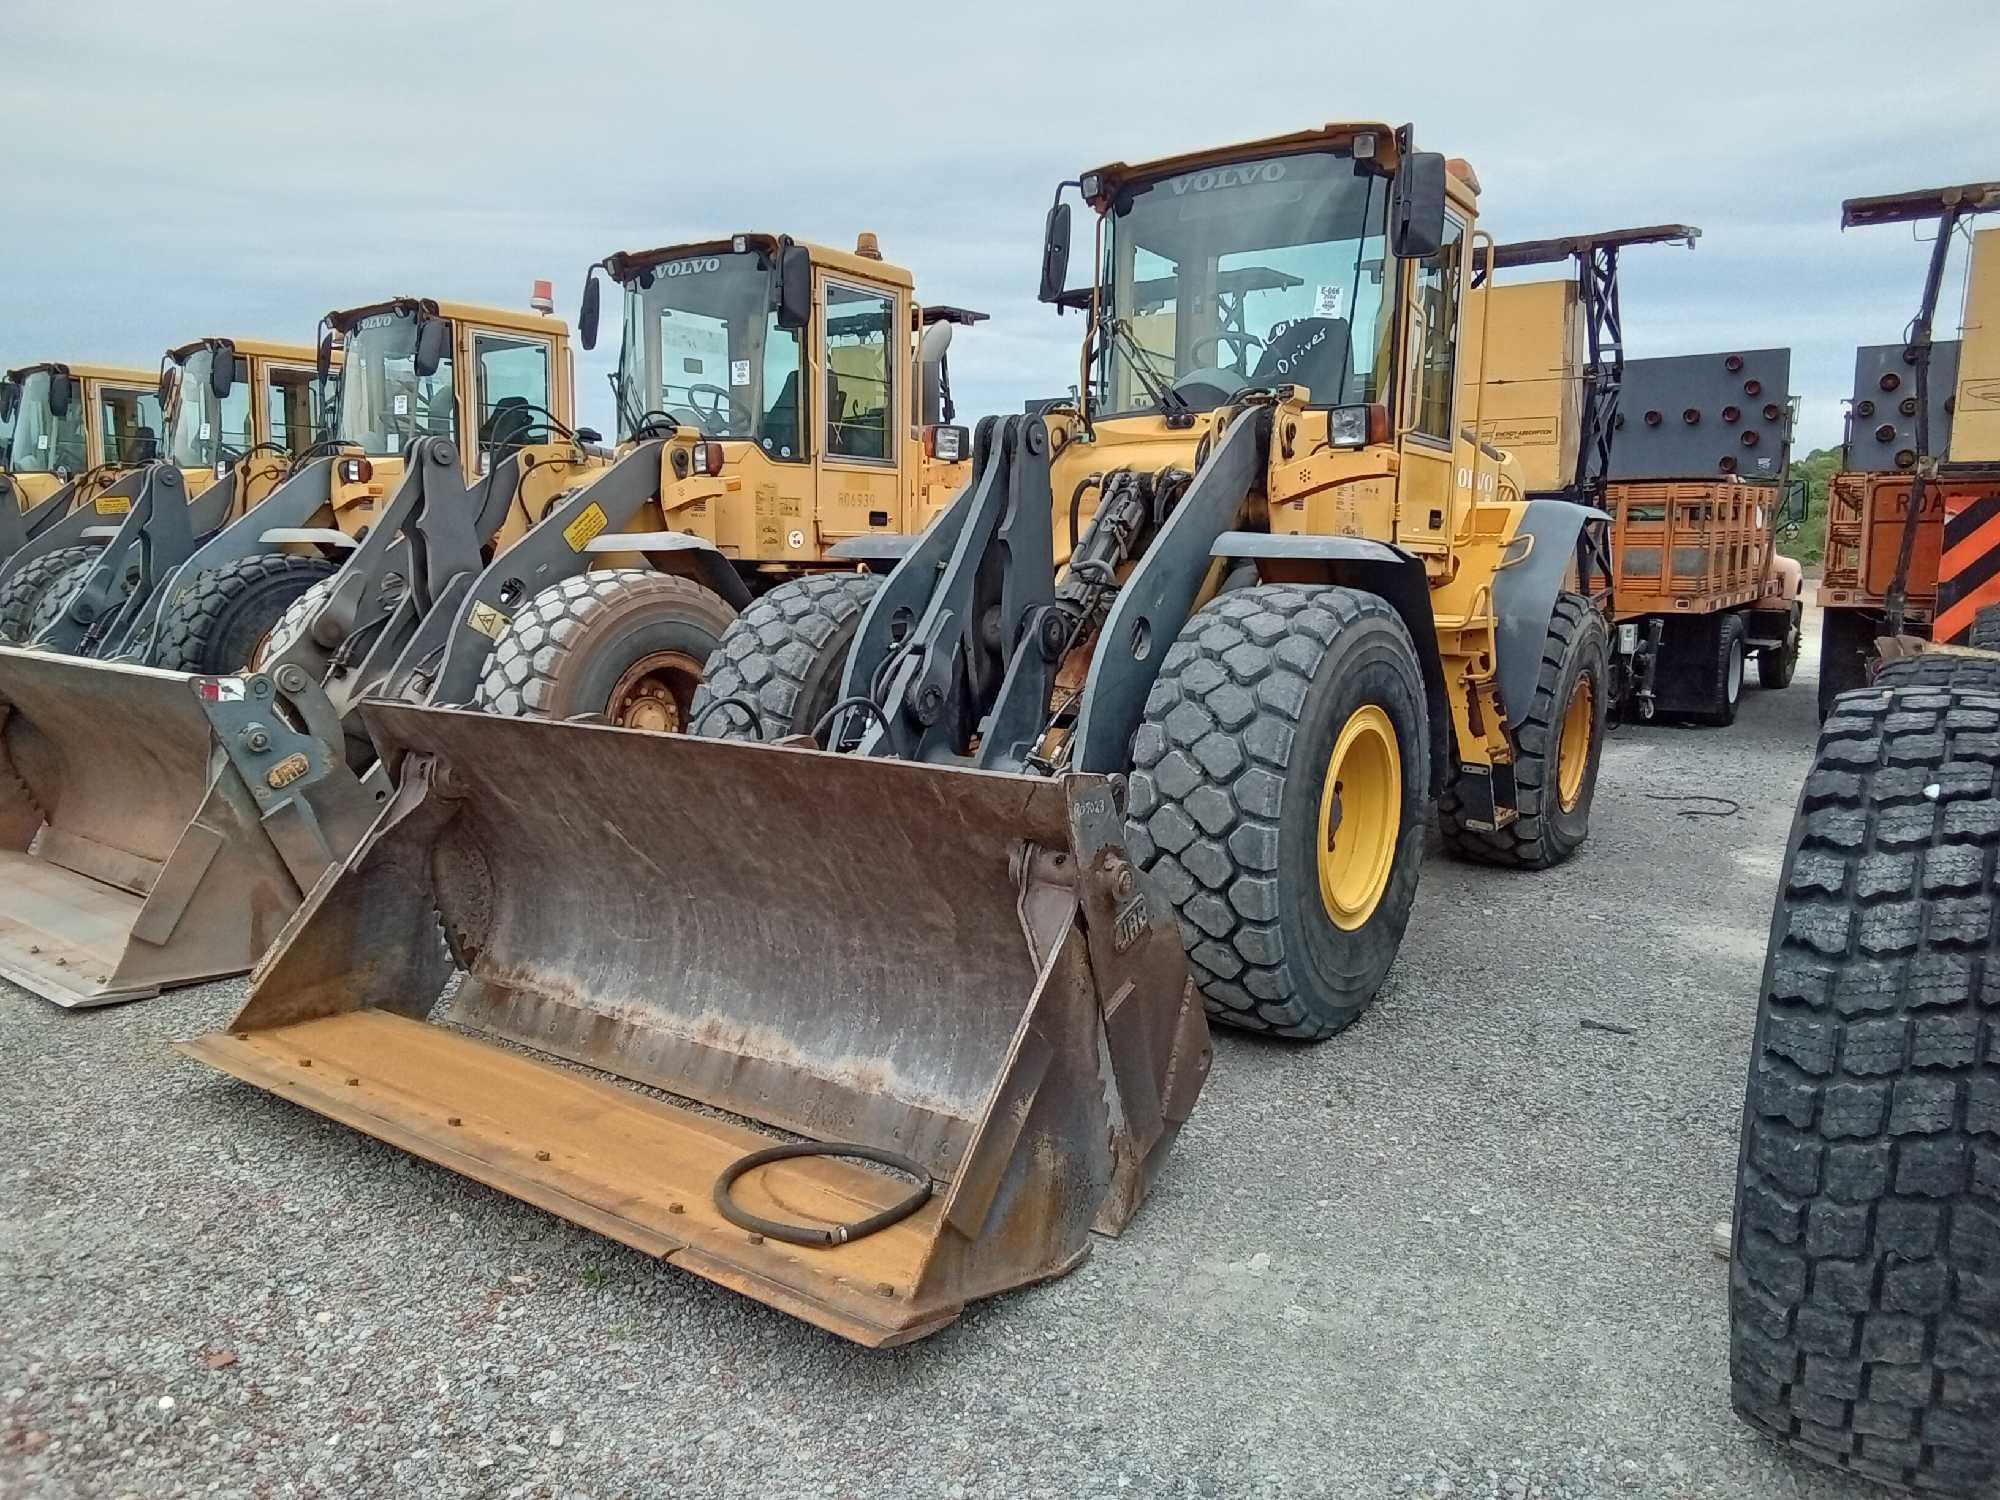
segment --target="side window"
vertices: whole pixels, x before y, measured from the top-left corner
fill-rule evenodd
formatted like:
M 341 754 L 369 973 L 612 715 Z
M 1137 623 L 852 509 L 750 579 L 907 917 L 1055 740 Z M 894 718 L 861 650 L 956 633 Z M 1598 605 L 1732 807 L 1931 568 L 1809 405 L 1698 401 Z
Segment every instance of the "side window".
M 825 341 L 827 378 L 826 449 L 828 457 L 873 461 L 893 461 L 896 405 L 891 358 L 895 333 L 895 298 L 890 295 L 829 282 L 826 287 Z
M 249 360 L 239 357 L 234 362 L 233 382 L 229 395 L 219 405 L 221 454 L 233 457 L 247 452 L 256 441 L 252 428 L 252 396 Z
M 477 333 L 474 338 L 480 444 L 483 448 L 520 446 L 548 420 L 550 393 L 550 349 L 546 343 Z
M 315 398 L 316 376 L 312 370 L 273 367 L 268 371 L 265 396 L 271 430 L 270 441 L 281 450 L 297 457 L 320 437 L 320 414 Z
M 99 463 L 127 466 L 150 462 L 159 457 L 162 420 L 160 404 L 156 392 L 107 387 L 101 391 L 99 405 L 101 433 Z
M 764 366 L 762 388 L 767 405 L 760 428 L 761 446 L 766 453 L 781 460 L 797 460 L 807 457 L 802 439 L 801 372 L 801 351 L 798 331 L 779 328 L 775 311 L 769 317 L 764 344 Z
M 1457 340 L 1461 297 L 1461 252 L 1465 225 L 1448 214 L 1444 240 L 1437 254 L 1419 263 L 1414 281 L 1412 341 L 1416 409 L 1412 423 L 1417 432 L 1447 442 L 1451 441 Z

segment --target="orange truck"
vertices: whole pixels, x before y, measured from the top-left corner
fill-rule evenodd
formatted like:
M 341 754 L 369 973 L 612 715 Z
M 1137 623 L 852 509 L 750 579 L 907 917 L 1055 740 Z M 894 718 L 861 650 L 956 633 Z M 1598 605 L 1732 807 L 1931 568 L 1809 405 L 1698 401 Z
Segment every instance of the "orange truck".
M 1596 235 L 1502 245 L 1493 253 L 1495 273 L 1570 262 L 1570 276 L 1495 287 L 1482 336 L 1486 345 L 1483 389 L 1463 407 L 1478 411 L 1479 436 L 1519 461 L 1531 492 L 1569 492 L 1611 514 L 1609 556 L 1579 560 L 1614 624 L 1613 691 L 1621 706 L 1645 718 L 1659 712 L 1724 724 L 1734 719 L 1751 657 L 1766 688 L 1789 684 L 1799 653 L 1801 569 L 1776 551 L 1791 430 L 1788 350 L 1766 348 L 1643 360 L 1625 360 L 1617 279 L 1617 252 L 1640 244 L 1693 243 L 1700 231 L 1684 225 L 1660 225 Z
M 2000 181 L 1849 200 L 1843 204 L 1842 227 L 1938 221 L 1919 312 L 1903 342 L 1859 349 L 1841 469 L 1829 482 L 1825 575 L 1818 594 L 1823 613 L 1819 706 L 1822 717 L 1840 692 L 1867 684 L 1878 639 L 1909 634 L 1948 644 L 2000 647 L 2000 228 L 1972 234 L 1960 340 L 1933 340 L 1932 329 L 1950 245 L 1962 220 L 2000 209 Z

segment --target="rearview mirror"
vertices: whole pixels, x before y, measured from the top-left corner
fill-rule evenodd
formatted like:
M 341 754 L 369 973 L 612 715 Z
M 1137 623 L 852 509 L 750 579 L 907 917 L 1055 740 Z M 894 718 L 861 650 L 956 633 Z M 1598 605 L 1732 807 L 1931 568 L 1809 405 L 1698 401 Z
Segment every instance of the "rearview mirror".
M 593 350 L 596 346 L 600 309 L 600 286 L 594 266 L 586 277 L 578 319 L 579 340 L 584 350 Z
M 1788 483 L 1776 519 L 1777 527 L 1781 530 L 1794 530 L 1803 525 L 1808 510 L 1808 485 L 1805 479 L 1795 479 Z
M 316 364 L 316 379 L 323 385 L 329 378 L 331 371 L 331 363 L 333 347 L 333 332 L 329 329 L 322 333 L 317 347 Z
M 211 347 L 210 388 L 217 400 L 227 399 L 234 385 L 236 358 L 233 344 L 223 341 Z
M 1413 152 L 1404 157 L 1395 175 L 1392 248 L 1397 256 L 1406 259 L 1424 259 L 1436 254 L 1443 245 L 1445 226 L 1446 186 L 1445 158 L 1441 153 Z
M 63 372 L 51 372 L 49 378 L 49 389 L 48 404 L 51 417 L 58 421 L 65 419 L 69 412 L 72 399 L 72 377 Z
M 177 368 L 167 356 L 163 356 L 156 391 L 158 401 L 163 411 L 171 406 Z
M 1044 303 L 1057 302 L 1066 288 L 1071 254 L 1071 209 L 1069 203 L 1059 202 L 1051 207 L 1046 220 L 1039 294 L 1039 300 Z
M 441 317 L 429 317 L 418 324 L 414 357 L 414 372 L 418 378 L 428 378 L 435 375 L 448 356 L 450 348 L 451 324 Z
M 812 302 L 812 271 L 810 253 L 802 247 L 794 245 L 782 249 L 779 270 L 779 305 L 777 310 L 779 327 L 789 331 L 804 330 L 810 321 Z
M 20 394 L 19 382 L 11 381 L 0 382 L 0 422 L 10 421 L 15 415 L 18 409 Z M 4 461 L 5 455 L 0 453 L 0 461 Z

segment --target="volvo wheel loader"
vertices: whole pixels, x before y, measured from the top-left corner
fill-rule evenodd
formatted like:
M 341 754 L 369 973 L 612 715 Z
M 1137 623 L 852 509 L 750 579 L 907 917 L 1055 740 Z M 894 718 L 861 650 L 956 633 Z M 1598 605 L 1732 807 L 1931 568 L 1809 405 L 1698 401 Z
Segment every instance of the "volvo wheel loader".
M 388 692 L 412 701 L 472 705 L 503 715 L 566 718 L 591 715 L 619 725 L 673 732 L 683 727 L 708 654 L 737 611 L 777 585 L 807 575 L 891 564 L 962 486 L 969 471 L 969 434 L 954 423 L 946 354 L 953 329 L 986 317 L 958 307 L 919 305 L 910 272 L 882 260 L 874 235 L 864 233 L 851 253 L 768 234 L 750 234 L 612 255 L 589 269 L 578 330 L 586 348 L 597 341 L 601 270 L 623 295 L 620 365 L 613 379 L 620 445 L 615 462 L 553 503 L 531 534 L 498 555 L 453 611 L 430 618 L 392 673 Z
M 319 697 L 302 703 L 246 694 L 238 672 L 259 652 L 286 684 L 317 685 L 367 642 L 400 642 L 442 593 L 475 577 L 496 541 L 515 534 L 591 460 L 571 430 L 567 327 L 554 318 L 401 298 L 331 318 L 344 350 L 333 452 L 307 458 L 277 487 L 117 613 L 101 659 L 0 647 L 0 973 L 61 1005 L 95 1005 L 249 969 L 327 865 L 351 849 L 386 792 L 365 740 Z M 211 719 L 240 703 L 263 712 L 220 739 Z M 151 520 L 192 516 L 199 502 L 155 505 Z M 354 621 L 362 639 L 313 633 Z M 328 585 L 306 612 L 293 607 L 322 582 Z M 329 338 L 318 370 L 332 366 Z
M 0 642 L 32 641 L 49 649 L 85 654 L 115 654 L 123 647 L 130 623 L 158 581 L 185 559 L 193 546 L 271 494 L 286 477 L 292 464 L 319 441 L 326 394 L 310 347 L 228 338 L 206 338 L 169 350 L 162 360 L 156 398 L 165 416 L 165 440 L 152 460 L 138 465 L 124 483 L 55 519 L 0 565 Z
M 154 377 L 145 370 L 49 362 L 8 369 L 0 379 L 0 424 L 12 425 L 4 464 L 0 464 L 0 569 L 26 543 L 71 512 L 109 492 L 129 488 L 120 477 L 157 456 L 163 420 Z
M 969 486 L 894 563 L 785 581 L 738 616 L 684 736 L 370 700 L 358 712 L 397 779 L 394 796 L 363 843 L 313 893 L 257 976 L 229 1032 L 187 1044 L 211 1065 L 859 1341 L 893 1343 L 940 1327 L 970 1299 L 1064 1271 L 1131 1217 L 1195 1101 L 1210 1059 L 1198 978 L 1250 1019 L 1311 1035 L 1336 1029 L 1373 991 L 1408 914 L 1428 801 L 1447 781 L 1531 863 L 1553 862 L 1582 839 L 1603 715 L 1604 621 L 1573 581 L 1588 509 L 1520 498 L 1510 464 L 1462 436 L 1453 369 L 1476 230 L 1472 179 L 1385 126 L 1361 124 L 1086 174 L 1102 267 L 1081 299 L 1065 292 L 1069 206 L 1052 211 L 1043 293 L 1086 310 L 1088 375 L 1077 407 L 980 423 Z M 845 1163 L 898 1157 L 916 1189 Z M 545 1056 L 660 1090 L 641 1094 Z

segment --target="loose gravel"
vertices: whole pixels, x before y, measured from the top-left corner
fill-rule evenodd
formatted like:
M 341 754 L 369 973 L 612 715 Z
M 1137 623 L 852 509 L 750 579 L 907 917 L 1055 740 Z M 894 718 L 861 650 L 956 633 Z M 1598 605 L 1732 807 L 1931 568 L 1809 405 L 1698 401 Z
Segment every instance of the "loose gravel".
M 1729 1207 L 1747 1044 L 1775 874 L 1814 732 L 1811 648 L 1797 683 L 1780 694 L 1751 689 L 1733 729 L 1626 726 L 1609 744 L 1588 846 L 1570 865 L 1534 876 L 1429 860 L 1410 934 L 1381 1001 L 1354 1029 L 1317 1049 L 1222 1032 L 1213 1078 L 1155 1193 L 1129 1231 L 1065 1280 L 981 1304 L 940 1335 L 901 1351 L 867 1352 L 195 1065 L 164 1044 L 226 1023 L 243 989 L 226 983 L 106 1011 L 65 1013 L 14 990 L 0 997 L 0 1496 L 825 1496 L 1618 1497 L 1856 1497 L 1880 1492 L 1790 1460 L 1736 1423 L 1727 1406 L 1726 1267 L 1711 1251 L 1711 1226 Z

